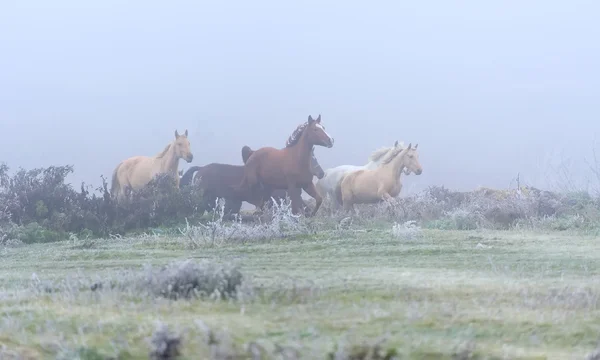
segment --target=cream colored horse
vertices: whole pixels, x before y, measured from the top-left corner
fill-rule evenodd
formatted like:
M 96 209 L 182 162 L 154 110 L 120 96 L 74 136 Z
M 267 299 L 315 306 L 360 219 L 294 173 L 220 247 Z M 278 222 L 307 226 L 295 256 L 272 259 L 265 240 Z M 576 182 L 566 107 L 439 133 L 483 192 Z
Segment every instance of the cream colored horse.
M 354 204 L 363 203 L 376 203 L 382 201 L 389 201 L 399 195 L 402 186 L 400 177 L 403 171 L 407 174 L 413 172 L 417 175 L 422 174 L 422 168 L 419 162 L 419 158 L 417 150 L 418 144 L 413 148 L 411 143 L 407 148 L 388 156 L 382 161 L 382 165 L 375 169 L 365 169 L 351 172 L 346 174 L 338 186 L 337 192 L 345 211 L 351 210 L 355 213 Z
M 404 144 L 396 141 L 393 147 L 384 147 L 374 151 L 370 156 L 367 164 L 361 166 L 351 165 L 342 165 L 332 168 L 326 170 L 323 178 L 319 179 L 316 184 L 317 190 L 322 197 L 328 196 L 330 198 L 332 208 L 337 209 L 342 200 L 336 194 L 336 189 L 339 184 L 345 175 L 350 172 L 365 169 L 374 169 L 381 165 L 381 163 L 388 155 L 393 154 L 397 155 L 400 150 L 404 149 Z
M 165 149 L 154 157 L 144 156 L 137 156 L 131 157 L 123 161 L 115 168 L 112 178 L 111 194 L 114 199 L 121 200 L 125 194 L 125 189 L 138 190 L 144 187 L 156 176 L 162 174 L 171 174 L 179 187 L 179 179 L 178 171 L 179 159 L 183 159 L 190 163 L 193 159 L 193 155 L 190 149 L 190 143 L 188 139 L 188 130 L 182 135 L 175 131 L 175 140 L 164 148 Z

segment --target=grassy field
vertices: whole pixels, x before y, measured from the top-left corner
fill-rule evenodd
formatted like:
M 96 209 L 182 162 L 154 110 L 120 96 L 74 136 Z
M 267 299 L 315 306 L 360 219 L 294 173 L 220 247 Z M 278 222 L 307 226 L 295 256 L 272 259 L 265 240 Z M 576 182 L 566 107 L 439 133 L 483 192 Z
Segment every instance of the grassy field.
M 599 293 L 600 257 L 597 240 L 592 237 L 572 234 L 507 231 L 454 231 L 422 230 L 415 239 L 393 236 L 391 229 L 374 229 L 367 231 L 327 232 L 287 239 L 189 249 L 184 238 L 152 236 L 127 239 L 97 240 L 76 240 L 57 243 L 0 248 L 0 358 L 42 359 L 147 359 L 152 345 L 148 341 L 160 321 L 181 337 L 181 359 L 196 359 L 225 358 L 224 351 L 244 353 L 246 348 L 262 349 L 273 358 L 325 359 L 338 348 L 338 359 L 359 351 L 354 346 L 381 340 L 383 349 L 397 349 L 398 358 L 425 359 L 509 358 L 518 359 L 583 359 L 596 348 L 600 332 Z M 90 291 L 92 283 L 144 273 L 143 264 L 161 265 L 186 259 L 209 260 L 224 264 L 238 263 L 245 280 L 243 296 L 236 300 L 170 300 L 120 288 Z M 208 328 L 216 340 L 207 340 Z

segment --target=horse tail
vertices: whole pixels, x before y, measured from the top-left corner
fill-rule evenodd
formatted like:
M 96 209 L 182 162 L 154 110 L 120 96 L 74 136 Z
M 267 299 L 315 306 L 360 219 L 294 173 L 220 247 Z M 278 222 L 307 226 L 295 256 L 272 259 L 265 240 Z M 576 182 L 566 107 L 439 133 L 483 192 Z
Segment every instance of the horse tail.
M 201 169 L 201 166 L 192 166 L 187 170 L 181 178 L 179 187 L 181 188 L 184 186 L 191 185 L 194 174 Z
M 250 157 L 254 152 L 249 146 L 245 145 L 242 149 L 242 158 L 245 165 Z
M 343 176 L 341 180 L 336 184 L 335 191 L 335 199 L 331 199 L 338 202 L 337 203 L 340 205 L 343 205 L 342 196 L 342 183 L 344 178 Z
M 244 168 L 244 174 L 242 180 L 240 184 L 237 188 L 238 191 L 252 190 L 252 189 L 256 182 L 256 175 L 253 173 L 255 170 L 246 166 Z M 255 152 L 248 146 L 246 145 L 242 147 L 242 159 L 245 165 L 246 165 L 251 156 Z
M 122 164 L 122 162 L 117 165 L 117 166 L 114 170 L 112 176 L 112 182 L 111 187 L 110 194 L 113 199 L 116 199 L 119 194 L 120 190 L 120 183 L 118 177 L 118 171 L 120 167 Z

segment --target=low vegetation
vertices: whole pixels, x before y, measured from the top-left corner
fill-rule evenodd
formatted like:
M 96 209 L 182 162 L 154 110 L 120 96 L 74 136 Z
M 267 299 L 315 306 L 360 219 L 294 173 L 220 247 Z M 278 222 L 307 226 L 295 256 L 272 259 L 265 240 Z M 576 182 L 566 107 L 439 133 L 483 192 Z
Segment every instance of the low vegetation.
M 74 169 L 69 166 L 62 166 L 27 170 L 21 169 L 10 177 L 8 166 L 0 165 L 0 241 L 18 240 L 25 243 L 42 242 L 49 242 L 66 239 L 73 235 L 80 237 L 105 237 L 137 231 L 144 231 L 154 227 L 168 227 L 180 224 L 187 218 L 195 219 L 200 210 L 197 205 L 201 203 L 201 192 L 192 187 L 179 190 L 172 179 L 166 176 L 159 177 L 142 190 L 133 193 L 131 202 L 118 205 L 111 199 L 107 182 L 102 178 L 103 186 L 97 189 L 91 189 L 83 183 L 78 192 L 69 184 L 65 183 L 65 179 Z
M 233 224 L 227 229 L 217 226 L 224 223 L 220 213 L 201 219 L 206 209 L 202 208 L 202 192 L 194 187 L 177 188 L 173 180 L 165 176 L 156 179 L 144 189 L 133 193 L 131 201 L 123 204 L 117 204 L 111 199 L 107 182 L 102 177 L 103 185 L 96 190 L 82 184 L 78 192 L 64 180 L 74 169 L 68 165 L 28 170 L 21 169 L 11 176 L 7 166 L 0 165 L 0 241 L 31 243 L 64 240 L 74 236 L 81 238 L 103 238 L 150 231 L 170 231 L 183 226 L 188 227 L 188 235 L 192 224 L 198 234 L 213 231 L 212 238 L 222 237 L 217 232 L 229 231 L 231 236 L 242 237 L 247 228 Z M 557 230 L 575 229 L 589 231 L 596 229 L 600 226 L 600 200 L 585 192 L 557 193 L 526 187 L 510 190 L 479 189 L 472 192 L 455 192 L 442 187 L 432 187 L 416 195 L 401 198 L 393 203 L 387 203 L 374 206 L 359 206 L 360 215 L 356 220 L 370 223 L 377 221 L 402 223 L 412 221 L 425 228 L 469 230 L 478 228 L 501 229 L 541 227 Z M 267 221 L 275 221 L 283 227 L 295 226 L 285 219 L 292 218 L 289 209 L 282 208 L 267 216 Z M 316 217 L 330 220 L 325 222 L 328 228 L 334 222 L 342 221 L 344 214 L 328 210 L 325 205 Z M 269 226 L 245 235 L 249 238 L 283 236 L 281 231 L 271 232 L 278 226 Z
M 600 271 L 596 240 L 600 226 L 600 200 L 586 193 L 555 193 L 526 187 L 510 190 L 481 189 L 462 193 L 436 186 L 387 204 L 358 207 L 359 216 L 349 216 L 324 206 L 316 218 L 294 217 L 288 203 L 277 204 L 257 222 L 224 221 L 222 200 L 217 203 L 216 211 L 201 217 L 201 192 L 195 188 L 177 189 L 168 178 L 159 178 L 147 188 L 134 194 L 131 204 L 115 205 L 110 198 L 106 183 L 94 193 L 83 184 L 78 192 L 64 182 L 72 167 L 22 170 L 11 176 L 5 166 L 0 171 L 0 309 L 0 358 L 15 359 L 403 359 L 598 358 L 596 325 L 600 319 L 600 287 L 592 280 Z

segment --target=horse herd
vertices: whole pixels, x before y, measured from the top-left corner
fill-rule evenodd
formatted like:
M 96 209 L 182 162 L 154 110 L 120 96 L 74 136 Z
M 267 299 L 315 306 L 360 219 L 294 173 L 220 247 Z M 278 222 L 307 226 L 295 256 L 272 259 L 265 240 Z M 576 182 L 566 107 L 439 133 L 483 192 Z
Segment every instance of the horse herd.
M 422 171 L 417 150 L 418 145 L 406 147 L 396 141 L 394 145 L 376 150 L 370 157 L 368 163 L 362 166 L 343 165 L 323 171 L 314 154 L 314 146 L 333 147 L 334 139 L 326 132 L 319 115 L 316 120 L 309 116 L 308 121 L 297 127 L 289 138 L 284 148 L 264 147 L 254 150 L 247 146 L 242 147 L 243 165 L 213 163 L 203 166 L 191 166 L 180 179 L 178 169 L 179 160 L 183 159 L 190 164 L 193 159 L 187 130 L 181 135 L 175 130 L 175 139 L 154 157 L 142 156 L 131 157 L 119 163 L 113 172 L 111 188 L 111 195 L 118 201 L 126 200 L 128 192 L 145 187 L 156 175 L 165 174 L 173 176 L 178 187 L 195 185 L 203 190 L 203 210 L 214 205 L 217 198 L 225 198 L 225 212 L 229 214 L 239 214 L 243 200 L 262 210 L 268 198 L 278 201 L 289 196 L 294 215 L 308 208 L 301 198 L 302 190 L 315 199 L 316 204 L 311 216 L 316 214 L 325 196 L 329 196 L 335 209 L 342 206 L 345 211 L 355 211 L 354 204 L 388 201 L 398 196 L 402 188 L 401 173 L 421 175 Z M 318 180 L 313 184 L 315 175 Z

